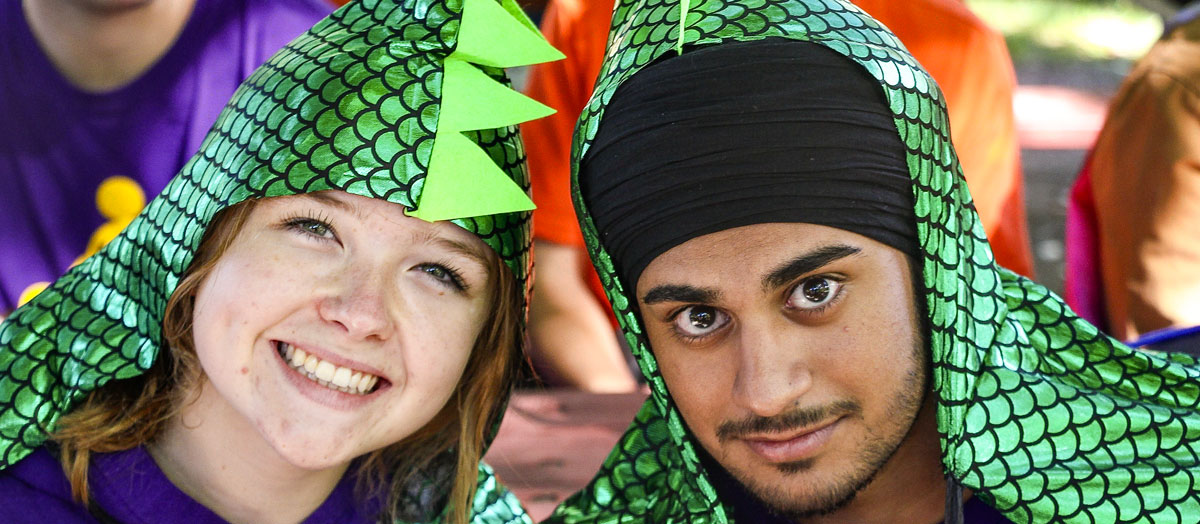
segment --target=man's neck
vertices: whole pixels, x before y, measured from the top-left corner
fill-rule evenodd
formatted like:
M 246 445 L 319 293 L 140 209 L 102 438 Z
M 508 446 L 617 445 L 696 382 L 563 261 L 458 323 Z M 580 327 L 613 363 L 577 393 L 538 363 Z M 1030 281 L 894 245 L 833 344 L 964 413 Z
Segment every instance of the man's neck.
M 40 46 L 54 66 L 67 81 L 82 91 L 93 93 L 108 92 L 127 85 L 144 73 L 165 54 L 178 37 L 191 14 L 195 0 L 151 0 L 119 6 L 97 6 L 98 2 L 86 0 L 23 0 L 23 10 L 27 21 Z
M 806 519 L 803 524 L 829 524 L 850 522 L 863 523 L 941 523 L 944 517 L 946 485 L 942 466 L 939 436 L 936 427 L 936 405 L 933 394 L 929 394 L 904 441 L 871 482 L 846 506 L 827 515 Z
M 240 414 L 218 399 L 219 394 L 206 382 L 198 399 L 171 420 L 163 434 L 147 447 L 158 466 L 176 487 L 229 522 L 236 523 L 276 523 L 299 522 L 316 510 L 332 492 L 346 471 L 346 465 L 316 471 L 299 468 L 287 462 L 259 436 L 256 429 Z

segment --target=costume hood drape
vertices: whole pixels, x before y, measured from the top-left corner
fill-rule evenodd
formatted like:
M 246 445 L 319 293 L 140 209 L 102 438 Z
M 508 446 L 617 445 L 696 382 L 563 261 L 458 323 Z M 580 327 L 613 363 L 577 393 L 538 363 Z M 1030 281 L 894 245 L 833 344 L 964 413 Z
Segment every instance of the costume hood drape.
M 857 63 L 876 79 L 893 113 L 897 132 L 907 151 L 928 318 L 933 388 L 945 471 L 1015 522 L 1185 522 L 1200 514 L 1200 367 L 1192 356 L 1147 354 L 1121 345 L 1076 316 L 1050 291 L 995 264 L 952 147 L 942 93 L 892 33 L 849 3 L 837 0 L 621 0 L 615 10 L 607 53 L 595 90 L 577 125 L 573 159 L 576 170 L 602 123 L 607 103 L 621 84 L 652 61 L 695 47 L 779 37 L 818 43 Z M 627 339 L 650 385 L 651 396 L 592 482 L 558 509 L 550 522 L 581 523 L 723 523 L 731 520 L 698 459 L 696 445 L 671 399 L 634 308 L 633 282 L 622 282 L 596 230 L 573 175 L 573 195 L 587 246 Z
M 116 239 L 12 314 L 0 328 L 0 467 L 8 467 L 42 444 L 60 416 L 88 393 L 112 380 L 142 375 L 163 350 L 161 327 L 166 304 L 193 258 L 204 233 L 216 212 L 245 200 L 335 189 L 406 206 L 408 214 L 428 221 L 449 220 L 480 237 L 514 273 L 527 298 L 531 265 L 528 177 L 516 124 L 549 114 L 553 111 L 511 90 L 502 68 L 560 59 L 512 0 L 361 0 L 342 7 L 274 55 L 239 87 L 196 154 L 167 186 Z M 482 463 L 472 518 L 479 522 L 528 522 L 515 498 L 500 487 Z

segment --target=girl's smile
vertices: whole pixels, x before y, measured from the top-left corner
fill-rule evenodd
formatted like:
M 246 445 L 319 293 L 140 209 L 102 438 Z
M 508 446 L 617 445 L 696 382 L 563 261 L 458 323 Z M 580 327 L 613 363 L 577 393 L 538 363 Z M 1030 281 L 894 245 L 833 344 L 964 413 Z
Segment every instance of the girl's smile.
M 276 350 L 288 365 L 299 374 L 320 385 L 335 391 L 353 395 L 362 396 L 375 392 L 379 387 L 387 387 L 389 382 L 373 372 L 362 370 L 360 365 L 354 364 L 340 365 L 333 363 L 333 359 L 327 360 L 320 358 L 312 348 L 307 351 L 285 342 L 275 341 Z

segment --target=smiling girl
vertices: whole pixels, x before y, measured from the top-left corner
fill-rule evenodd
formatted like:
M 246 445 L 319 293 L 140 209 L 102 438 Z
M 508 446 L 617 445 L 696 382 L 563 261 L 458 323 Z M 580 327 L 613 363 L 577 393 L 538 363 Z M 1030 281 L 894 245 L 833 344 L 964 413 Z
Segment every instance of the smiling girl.
M 529 264 L 527 176 L 515 123 L 545 115 L 545 108 L 507 89 L 501 68 L 558 58 L 513 6 L 493 0 L 421 0 L 400 6 L 388 1 L 351 3 L 293 42 L 243 83 L 196 156 L 130 226 L 102 251 L 73 269 L 0 326 L 0 489 L 0 514 L 4 522 L 528 522 L 518 504 L 479 460 L 499 421 L 520 349 Z

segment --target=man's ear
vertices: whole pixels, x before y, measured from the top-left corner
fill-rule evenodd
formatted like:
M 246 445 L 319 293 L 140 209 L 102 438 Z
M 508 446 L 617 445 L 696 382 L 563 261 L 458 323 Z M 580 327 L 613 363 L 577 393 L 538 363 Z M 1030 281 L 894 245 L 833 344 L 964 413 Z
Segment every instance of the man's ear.
M 906 254 L 905 259 L 908 266 L 913 299 L 913 305 L 918 327 L 918 334 L 921 339 L 921 343 L 926 351 L 926 367 L 931 366 L 931 356 L 930 339 L 931 328 L 928 308 L 927 291 L 923 277 L 923 259 Z

